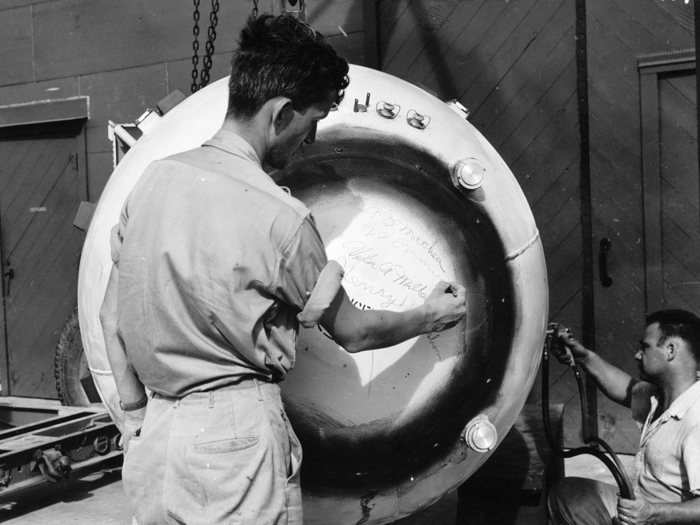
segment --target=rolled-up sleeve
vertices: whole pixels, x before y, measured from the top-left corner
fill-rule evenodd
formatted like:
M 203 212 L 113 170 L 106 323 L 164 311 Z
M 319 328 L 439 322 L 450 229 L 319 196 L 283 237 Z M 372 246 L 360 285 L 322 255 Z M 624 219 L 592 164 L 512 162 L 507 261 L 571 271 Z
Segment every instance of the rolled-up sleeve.
M 682 448 L 682 459 L 688 484 L 688 491 L 692 497 L 700 497 L 700 426 L 697 425 L 691 429 L 683 443 Z
M 652 384 L 645 381 L 632 380 L 635 382 L 631 385 L 630 400 L 630 406 L 633 418 L 641 428 L 644 424 L 651 408 L 651 397 L 657 395 L 657 388 Z
M 304 308 L 318 280 L 321 273 L 328 262 L 323 242 L 310 214 L 309 214 L 302 222 L 283 250 L 278 277 L 277 288 L 277 293 L 284 301 L 300 310 Z

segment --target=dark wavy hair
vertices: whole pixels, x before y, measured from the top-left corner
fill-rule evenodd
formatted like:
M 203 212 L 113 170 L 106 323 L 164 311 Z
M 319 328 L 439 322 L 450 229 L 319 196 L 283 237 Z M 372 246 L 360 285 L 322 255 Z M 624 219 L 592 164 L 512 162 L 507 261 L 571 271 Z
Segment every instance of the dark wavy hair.
M 663 335 L 659 343 L 660 344 L 664 342 L 666 338 L 674 336 L 681 338 L 689 344 L 696 360 L 700 363 L 700 319 L 694 314 L 688 311 L 680 309 L 666 309 L 649 314 L 646 318 L 646 325 L 648 326 L 655 323 L 659 323 L 659 329 Z
M 289 97 L 296 111 L 302 111 L 315 104 L 319 104 L 327 100 L 329 92 L 338 92 L 335 103 L 339 103 L 348 84 L 348 62 L 340 57 L 320 33 L 291 15 L 262 15 L 256 18 L 251 17 L 241 32 L 238 50 L 233 54 L 231 75 L 229 83 L 229 97 L 227 114 L 239 118 L 251 118 L 270 99 L 279 96 Z

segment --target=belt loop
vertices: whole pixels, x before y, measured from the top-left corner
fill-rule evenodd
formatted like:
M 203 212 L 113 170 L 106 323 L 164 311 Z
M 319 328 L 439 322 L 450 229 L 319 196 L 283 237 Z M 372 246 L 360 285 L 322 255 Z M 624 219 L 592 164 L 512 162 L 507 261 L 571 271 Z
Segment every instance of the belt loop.
M 214 408 L 215 404 L 215 395 L 214 391 L 209 391 L 208 394 L 209 402 L 208 406 L 210 410 L 211 409 Z

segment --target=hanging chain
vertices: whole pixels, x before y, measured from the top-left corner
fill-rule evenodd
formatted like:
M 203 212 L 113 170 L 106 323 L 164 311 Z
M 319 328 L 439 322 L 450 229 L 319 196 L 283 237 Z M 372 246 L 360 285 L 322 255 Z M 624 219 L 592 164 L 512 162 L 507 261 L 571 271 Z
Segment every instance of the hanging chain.
M 219 0 L 211 0 L 211 11 L 209 17 L 209 26 L 207 32 L 207 39 L 205 43 L 205 51 L 203 58 L 202 70 L 199 73 L 199 58 L 198 54 L 199 48 L 199 38 L 200 31 L 199 26 L 200 14 L 199 10 L 200 0 L 193 0 L 194 4 L 194 8 L 193 17 L 194 21 L 193 30 L 193 55 L 192 59 L 193 69 L 191 75 L 192 79 L 191 90 L 192 94 L 209 83 L 212 58 L 215 49 L 214 44 L 216 37 L 216 27 L 218 23 Z
M 205 54 L 203 60 L 203 68 L 200 75 L 200 88 L 204 87 L 209 83 L 211 66 L 212 66 L 212 58 L 214 51 L 214 43 L 216 39 L 216 27 L 218 23 L 219 0 L 211 0 L 211 11 L 209 17 L 210 22 L 207 32 L 207 40 L 205 46 Z
M 200 0 L 193 0 L 194 4 L 193 21 L 194 19 L 193 32 L 193 41 L 192 45 L 193 51 L 192 61 L 193 69 L 191 75 L 192 79 L 191 90 L 193 94 L 198 88 L 197 80 L 198 78 L 198 70 L 199 58 L 198 54 L 199 48 L 199 42 L 198 40 L 200 31 L 199 28 L 199 23 L 200 15 L 199 10 Z
M 258 0 L 253 0 L 252 15 L 253 18 L 257 18 L 259 13 L 259 7 Z

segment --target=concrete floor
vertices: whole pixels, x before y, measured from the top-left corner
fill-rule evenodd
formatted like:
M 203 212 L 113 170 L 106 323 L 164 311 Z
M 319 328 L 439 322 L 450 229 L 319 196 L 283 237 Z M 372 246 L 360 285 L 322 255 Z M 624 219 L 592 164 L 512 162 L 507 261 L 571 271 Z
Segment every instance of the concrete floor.
M 100 473 L 82 479 L 54 485 L 46 485 L 24 493 L 18 501 L 4 501 L 0 498 L 0 522 L 10 525 L 44 525 L 48 524 L 73 525 L 131 525 L 131 515 L 122 487 L 120 473 L 116 472 Z M 408 518 L 398 521 L 393 525 L 455 525 L 457 513 L 457 495 L 454 491 L 447 494 L 434 505 Z M 565 461 L 565 471 L 568 476 L 580 475 L 614 483 L 613 478 L 597 459 L 586 456 L 580 456 Z M 543 506 L 520 507 L 512 525 L 544 525 L 546 521 Z M 482 516 L 473 520 L 463 520 L 459 525 L 470 525 L 470 522 L 489 523 Z M 628 467 L 632 462 L 633 456 L 621 456 L 623 463 Z
M 0 522 L 9 525 L 45 525 L 49 524 L 66 525 L 130 525 L 131 521 L 130 513 L 122 487 L 120 472 L 95 474 L 79 480 L 55 484 L 48 484 L 25 492 L 16 500 L 0 501 Z
M 0 522 L 9 525 L 44 525 L 48 524 L 73 525 L 131 525 L 131 516 L 122 487 L 120 473 L 97 474 L 88 478 L 58 485 L 47 485 L 23 494 L 18 501 L 0 501 Z M 457 513 L 457 495 L 454 491 L 447 494 L 431 507 L 398 522 L 393 525 L 454 525 Z M 537 509 L 523 509 L 523 519 L 518 520 L 517 525 L 540 525 L 544 523 Z

